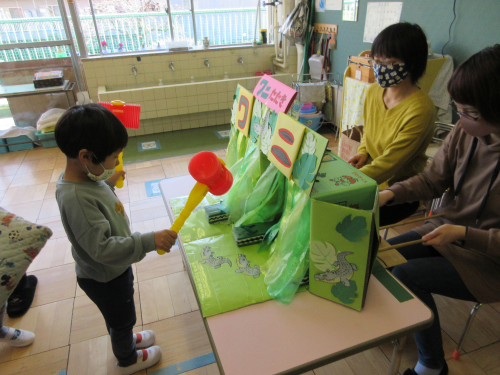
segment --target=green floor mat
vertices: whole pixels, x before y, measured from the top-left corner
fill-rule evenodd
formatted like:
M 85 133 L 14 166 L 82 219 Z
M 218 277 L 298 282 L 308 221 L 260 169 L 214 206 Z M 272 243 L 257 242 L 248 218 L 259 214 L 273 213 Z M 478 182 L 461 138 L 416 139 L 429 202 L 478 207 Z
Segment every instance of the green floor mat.
M 191 154 L 203 151 L 212 151 L 227 148 L 229 138 L 220 138 L 216 132 L 230 129 L 230 124 L 200 128 L 181 130 L 170 132 L 160 133 L 130 137 L 126 148 L 123 154 L 123 165 Z M 138 143 L 146 142 L 159 141 L 160 148 L 139 151 Z

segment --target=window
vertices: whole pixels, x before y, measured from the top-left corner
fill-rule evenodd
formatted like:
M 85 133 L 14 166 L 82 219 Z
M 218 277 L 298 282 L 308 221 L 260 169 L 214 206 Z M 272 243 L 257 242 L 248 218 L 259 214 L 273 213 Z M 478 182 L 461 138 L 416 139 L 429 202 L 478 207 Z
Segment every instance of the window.
M 51 17 L 60 17 L 60 11 L 58 6 L 50 6 L 48 7 L 51 15 Z
M 126 1 L 110 0 L 83 0 L 75 2 L 79 10 L 81 27 L 88 54 L 93 55 L 104 53 L 118 53 L 136 51 L 164 50 L 169 42 L 187 41 L 189 46 L 202 46 L 204 37 L 208 37 L 211 45 L 223 45 L 252 43 L 255 24 L 256 10 L 256 0 L 130 0 Z M 267 21 L 266 8 L 261 8 L 261 21 L 264 25 Z
M 14 19 L 19 18 L 24 18 L 24 16 L 22 8 L 9 8 L 10 18 Z
M 224 0 L 204 0 L 194 2 L 194 9 L 197 37 L 197 44 L 202 45 L 204 37 L 208 37 L 211 45 L 223 45 L 252 43 L 254 34 L 256 11 L 255 1 L 241 0 L 228 1 Z M 265 8 L 261 8 L 261 20 L 268 19 L 265 15 Z M 259 29 L 256 35 L 258 37 Z
M 77 7 L 79 17 L 72 17 L 70 28 L 77 51 L 84 47 L 80 54 L 93 55 L 158 50 L 165 50 L 169 42 L 186 41 L 190 47 L 201 47 L 206 36 L 210 41 L 210 45 L 226 45 L 252 43 L 257 9 L 255 0 L 77 0 L 71 3 Z M 20 43 L 52 42 L 66 39 L 59 5 L 65 4 L 66 12 L 70 16 L 69 2 L 59 0 L 9 0 L 11 7 L 0 8 L 0 32 L 3 44 Z M 42 55 L 47 57 L 55 57 L 60 48 L 37 50 L 36 54 L 23 50 L 14 54 L 10 51 L 0 51 L 0 59 L 7 61 L 17 61 L 16 59 L 32 59 Z M 267 11 L 265 6 L 261 11 L 262 28 L 267 28 Z M 22 18 L 21 22 L 11 18 Z
M 90 1 L 75 2 L 79 10 L 81 28 L 88 55 L 94 55 L 104 53 L 119 53 L 131 51 L 145 51 L 166 48 L 166 44 L 171 40 L 169 20 L 167 12 L 167 0 L 131 0 L 125 1 L 111 0 L 92 0 Z
M 0 60 L 7 61 L 17 61 L 53 58 L 69 56 L 69 52 L 68 43 L 61 41 L 69 41 L 65 31 L 56 0 L 9 0 L 8 3 L 13 7 L 3 8 L 9 12 L 2 12 L 3 16 L 8 16 L 0 20 L 0 34 L 2 38 L 0 52 Z

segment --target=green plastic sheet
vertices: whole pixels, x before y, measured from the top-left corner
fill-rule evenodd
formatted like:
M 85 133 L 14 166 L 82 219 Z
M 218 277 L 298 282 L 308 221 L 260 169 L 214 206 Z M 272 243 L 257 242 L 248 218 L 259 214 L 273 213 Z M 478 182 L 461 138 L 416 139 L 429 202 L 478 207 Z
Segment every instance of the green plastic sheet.
M 181 229 L 180 232 L 181 237 L 184 244 L 204 238 L 220 235 L 227 232 L 227 228 L 225 228 L 231 224 L 227 221 L 224 221 L 213 224 L 209 224 L 206 218 L 205 211 L 202 207 L 209 205 L 218 203 L 220 201 L 220 197 L 216 197 L 209 193 L 193 211 L 190 216 Z M 177 217 L 180 212 L 184 207 L 188 197 L 179 197 L 170 199 L 170 203 L 175 217 Z
M 247 137 L 242 133 L 239 131 L 237 131 L 236 149 L 237 151 L 237 160 L 239 160 L 245 157 L 249 150 L 249 146 L 251 145 L 251 142 L 249 142 Z
M 201 239 L 185 244 L 184 248 L 190 265 L 202 311 L 203 316 L 207 317 L 271 299 L 266 291 L 267 287 L 264 281 L 264 276 L 260 270 L 262 266 L 268 259 L 268 253 L 257 254 L 256 245 L 238 249 L 233 238 L 230 226 L 225 226 L 226 233 L 216 236 Z
M 232 125 L 231 124 L 230 137 L 228 145 L 226 152 L 226 158 L 225 160 L 226 168 L 230 169 L 237 161 L 238 159 L 238 134 L 236 133 L 241 133 L 234 127 L 236 126 Z
M 274 242 L 271 246 L 271 255 L 269 260 L 266 264 L 264 270 L 266 274 L 265 281 L 268 286 L 267 290 L 270 296 L 284 303 L 290 303 L 308 269 L 309 265 L 310 227 L 310 218 L 311 202 L 308 195 L 306 194 L 292 182 L 288 182 L 287 191 L 287 202 L 285 211 L 280 222 L 278 234 Z
M 286 177 L 272 164 L 270 164 L 257 182 L 253 190 L 246 199 L 244 209 L 244 214 L 235 224 L 235 226 L 248 225 L 260 223 L 274 222 L 280 220 L 283 211 L 285 196 Z
M 262 162 L 266 163 L 267 158 L 263 155 L 257 147 L 253 146 L 250 151 L 246 154 L 244 158 L 239 160 L 231 169 L 233 176 L 233 185 L 229 191 L 224 197 L 221 209 L 228 213 L 232 222 L 236 222 L 243 216 L 246 202 L 246 200 L 253 190 L 262 174 Z

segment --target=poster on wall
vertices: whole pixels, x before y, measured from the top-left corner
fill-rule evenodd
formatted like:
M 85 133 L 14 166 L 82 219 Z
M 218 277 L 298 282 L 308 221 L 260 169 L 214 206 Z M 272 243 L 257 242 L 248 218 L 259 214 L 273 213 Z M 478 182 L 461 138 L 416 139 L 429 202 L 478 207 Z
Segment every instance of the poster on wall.
M 402 2 L 368 2 L 363 42 L 372 43 L 375 38 L 382 30 L 391 25 L 399 22 L 402 9 Z
M 325 1 L 327 0 L 317 0 L 315 3 L 315 11 L 318 12 L 325 12 Z
M 326 0 L 325 3 L 325 9 L 328 10 L 342 10 L 342 0 Z

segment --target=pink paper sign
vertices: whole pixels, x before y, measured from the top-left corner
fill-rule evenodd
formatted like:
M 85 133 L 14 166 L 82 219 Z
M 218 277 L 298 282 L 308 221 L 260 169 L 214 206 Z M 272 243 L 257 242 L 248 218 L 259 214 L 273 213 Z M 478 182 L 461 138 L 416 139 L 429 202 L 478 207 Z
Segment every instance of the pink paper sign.
M 259 81 L 253 92 L 254 97 L 276 112 L 283 112 L 287 113 L 295 99 L 297 92 L 288 86 L 273 78 L 265 74 Z

